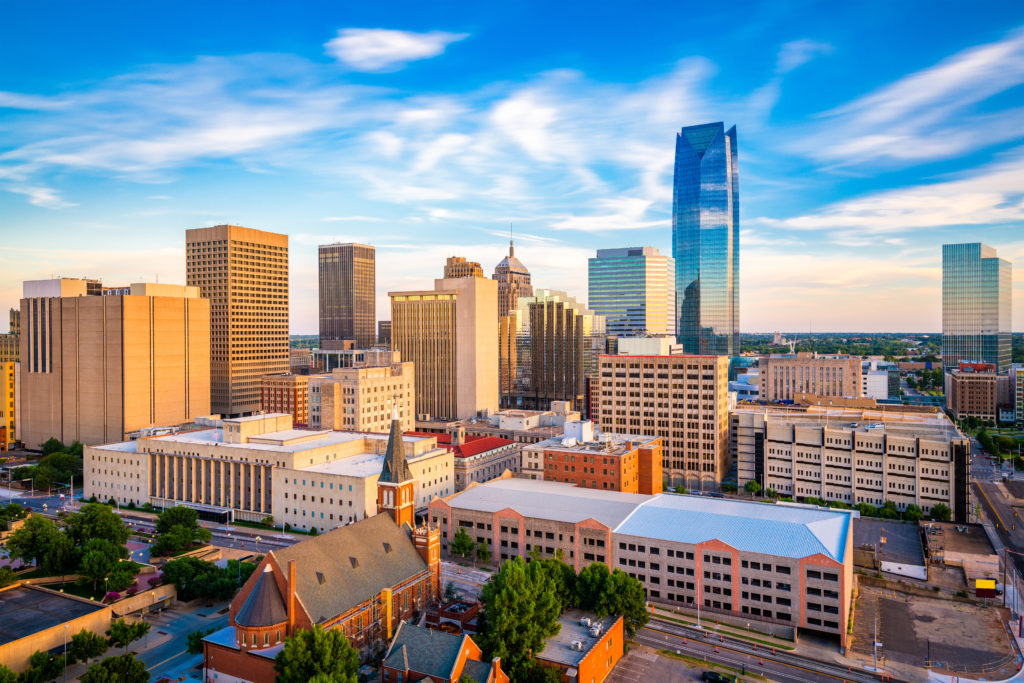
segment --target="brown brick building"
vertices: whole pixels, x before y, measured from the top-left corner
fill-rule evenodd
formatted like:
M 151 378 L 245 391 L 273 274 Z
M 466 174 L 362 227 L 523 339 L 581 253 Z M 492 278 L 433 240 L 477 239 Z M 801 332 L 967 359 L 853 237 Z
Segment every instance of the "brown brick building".
M 288 636 L 317 625 L 325 629 L 340 629 L 357 649 L 389 641 L 402 620 L 415 619 L 437 601 L 439 581 L 438 533 L 437 528 L 398 526 L 388 514 L 380 514 L 282 549 L 269 552 L 232 602 L 229 611 L 229 626 L 204 638 L 204 680 L 213 681 L 219 673 L 232 680 L 259 683 L 274 680 L 273 660 Z
M 767 402 L 792 401 L 798 393 L 812 394 L 822 397 L 839 397 L 856 398 L 864 395 L 863 378 L 860 358 L 846 355 L 821 355 L 814 353 L 803 352 L 795 354 L 762 356 L 759 361 L 760 375 L 760 399 Z

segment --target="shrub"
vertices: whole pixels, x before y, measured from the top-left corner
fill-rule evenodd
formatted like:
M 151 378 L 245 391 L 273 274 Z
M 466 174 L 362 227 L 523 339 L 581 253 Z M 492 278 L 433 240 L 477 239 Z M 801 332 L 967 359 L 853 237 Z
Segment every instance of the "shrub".
M 163 577 L 162 574 L 157 574 L 157 575 L 150 577 L 147 582 L 151 588 L 161 585 L 163 581 Z
M 121 600 L 121 595 L 116 592 L 108 592 L 103 599 L 103 602 L 115 602 Z
M 133 596 L 138 592 L 139 588 L 137 584 L 133 584 L 126 589 L 126 594 L 129 596 Z

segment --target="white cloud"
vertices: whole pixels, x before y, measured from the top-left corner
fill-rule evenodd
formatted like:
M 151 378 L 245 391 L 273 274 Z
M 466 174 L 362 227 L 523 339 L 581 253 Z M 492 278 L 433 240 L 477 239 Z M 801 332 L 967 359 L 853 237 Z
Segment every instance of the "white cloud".
M 806 39 L 802 39 L 785 43 L 782 47 L 777 57 L 776 71 L 781 74 L 787 73 L 808 62 L 816 56 L 829 54 L 834 50 L 831 44 Z
M 325 222 L 347 222 L 351 221 L 366 222 L 379 222 L 384 219 L 377 217 L 355 215 L 351 216 L 333 216 L 320 219 Z
M 393 71 L 402 68 L 409 62 L 441 55 L 449 44 L 467 38 L 469 34 L 435 31 L 424 33 L 382 29 L 362 29 L 350 28 L 340 30 L 337 37 L 325 44 L 327 52 L 353 70 L 370 72 Z
M 15 185 L 7 188 L 9 191 L 27 196 L 29 203 L 42 208 L 55 209 L 60 209 L 77 206 L 76 204 L 63 200 L 56 190 L 48 187 L 36 186 L 23 186 Z
M 1023 109 L 995 107 L 984 113 L 975 112 L 972 107 L 1024 82 L 1024 30 L 1017 30 L 1002 40 L 964 50 L 929 68 L 916 72 L 861 98 L 822 114 L 823 122 L 816 133 L 804 136 L 795 146 L 811 157 L 831 163 L 864 163 L 878 161 L 905 163 L 952 157 L 970 150 L 1019 137 Z

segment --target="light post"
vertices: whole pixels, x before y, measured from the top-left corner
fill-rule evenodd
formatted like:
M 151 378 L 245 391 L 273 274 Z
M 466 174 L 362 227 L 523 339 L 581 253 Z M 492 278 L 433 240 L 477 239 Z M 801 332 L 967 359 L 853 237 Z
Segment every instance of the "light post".
M 69 624 L 65 623 L 64 626 L 64 649 L 63 662 L 64 666 L 63 677 L 64 682 L 66 683 L 67 678 L 66 674 L 67 668 L 67 639 Z

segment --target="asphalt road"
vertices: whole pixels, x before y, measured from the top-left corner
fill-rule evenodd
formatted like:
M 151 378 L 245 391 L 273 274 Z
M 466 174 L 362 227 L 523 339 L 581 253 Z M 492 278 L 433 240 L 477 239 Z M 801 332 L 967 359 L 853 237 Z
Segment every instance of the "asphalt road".
M 228 613 L 220 614 L 220 610 L 226 609 L 229 603 L 225 602 L 209 607 L 194 608 L 186 611 L 174 609 L 150 616 L 146 619 L 153 625 L 147 637 L 155 640 L 166 634 L 170 636 L 167 641 L 147 649 L 142 649 L 138 656 L 145 664 L 150 673 L 150 681 L 157 681 L 164 677 L 168 677 L 174 680 L 182 676 L 187 676 L 196 663 L 202 659 L 201 655 L 189 655 L 186 649 L 188 632 L 213 628 L 219 629 L 228 625 Z M 143 640 L 138 643 L 138 647 L 143 648 L 147 645 Z
M 834 683 L 841 681 L 860 683 L 876 682 L 882 680 L 880 675 L 856 669 L 844 670 L 840 665 L 821 662 L 778 650 L 773 654 L 771 649 L 727 637 L 717 642 L 717 635 L 670 622 L 652 620 L 637 636 L 637 641 L 650 647 L 678 652 L 739 669 L 743 669 L 750 674 L 762 674 L 771 679 L 788 683 Z

